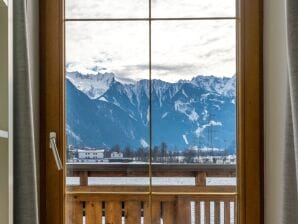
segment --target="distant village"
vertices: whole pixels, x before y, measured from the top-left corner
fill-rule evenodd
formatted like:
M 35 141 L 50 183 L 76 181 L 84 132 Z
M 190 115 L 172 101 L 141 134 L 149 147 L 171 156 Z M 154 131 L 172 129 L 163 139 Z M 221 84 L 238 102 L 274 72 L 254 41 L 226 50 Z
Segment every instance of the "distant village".
M 149 154 L 148 149 L 144 148 L 140 148 L 136 150 L 133 150 L 129 147 L 122 149 L 117 145 L 111 148 L 99 148 L 81 147 L 77 147 L 70 145 L 68 147 L 67 154 L 68 162 L 71 163 L 144 163 L 149 162 Z M 153 147 L 151 154 L 153 163 L 187 163 L 210 164 L 236 164 L 236 155 L 230 155 L 227 151 L 221 150 L 211 150 L 189 149 L 182 151 L 173 151 L 167 150 L 166 144 L 161 144 L 161 147 Z

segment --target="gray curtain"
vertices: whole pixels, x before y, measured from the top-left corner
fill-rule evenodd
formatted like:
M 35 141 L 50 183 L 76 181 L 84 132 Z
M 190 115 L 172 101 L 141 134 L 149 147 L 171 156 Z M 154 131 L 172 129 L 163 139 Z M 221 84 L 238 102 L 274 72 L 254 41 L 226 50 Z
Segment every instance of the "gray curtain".
M 37 65 L 38 63 L 37 50 L 38 43 L 36 38 L 38 35 L 36 20 L 38 21 L 38 12 L 36 12 L 38 5 L 36 5 L 37 1 L 29 0 L 14 0 L 13 3 L 13 49 L 14 76 L 13 81 L 14 107 L 13 116 L 14 128 L 13 133 L 14 141 L 13 145 L 14 149 L 14 224 L 35 224 L 39 223 L 38 210 L 38 155 L 37 151 L 38 147 L 38 137 L 37 132 L 38 122 L 38 98 L 37 100 L 38 92 L 38 69 Z
M 298 182 L 297 184 L 298 176 L 298 0 L 286 0 L 286 12 L 287 34 L 288 69 L 288 94 L 287 107 L 286 138 L 285 153 L 284 186 L 284 194 L 283 217 L 283 224 L 291 224 L 298 223 Z

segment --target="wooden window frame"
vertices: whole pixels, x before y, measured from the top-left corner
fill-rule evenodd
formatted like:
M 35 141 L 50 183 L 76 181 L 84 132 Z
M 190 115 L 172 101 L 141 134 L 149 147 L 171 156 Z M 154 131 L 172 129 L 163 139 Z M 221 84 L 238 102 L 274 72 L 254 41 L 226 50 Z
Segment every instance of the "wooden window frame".
M 238 177 L 238 191 L 239 195 L 238 212 L 238 216 L 239 224 L 262 224 L 264 221 L 263 184 L 263 81 L 262 52 L 262 44 L 263 0 L 240 0 L 240 4 L 237 6 L 241 15 L 240 25 L 238 22 L 238 36 L 237 40 L 238 50 L 238 92 L 237 96 L 238 100 L 238 148 L 241 148 L 238 153 Z M 64 58 L 63 51 L 64 47 L 63 38 L 64 33 L 63 22 L 63 5 L 60 0 L 40 0 L 40 7 L 40 121 L 40 199 L 41 223 L 46 224 L 64 224 L 64 172 L 58 172 L 56 166 L 49 149 L 48 137 L 49 131 L 56 131 L 58 136 L 58 146 L 65 145 L 65 138 L 64 134 L 65 126 L 63 118 L 65 106 L 64 97 Z M 49 87 L 59 85 L 59 91 L 54 91 Z M 65 151 L 64 153 L 59 146 L 61 158 L 65 159 Z

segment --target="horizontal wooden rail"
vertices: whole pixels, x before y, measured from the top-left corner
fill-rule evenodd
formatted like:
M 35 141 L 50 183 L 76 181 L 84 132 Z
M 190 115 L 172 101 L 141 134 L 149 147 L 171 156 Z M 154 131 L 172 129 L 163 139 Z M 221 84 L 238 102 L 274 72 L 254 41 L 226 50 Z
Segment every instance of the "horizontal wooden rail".
M 144 177 L 149 176 L 149 164 L 127 164 L 123 163 L 119 164 L 108 163 L 104 164 L 96 163 L 92 164 L 78 163 L 67 163 L 67 176 L 80 176 L 82 172 L 87 172 L 89 177 L 116 177 L 120 176 L 129 177 Z M 210 164 L 206 165 L 190 164 L 152 164 L 152 176 L 157 177 L 195 177 L 199 173 L 205 173 L 209 177 L 236 177 L 236 165 L 224 165 Z
M 151 192 L 170 192 L 179 194 L 180 193 L 199 193 L 197 192 L 204 193 L 208 192 L 212 193 L 225 192 L 229 192 L 231 193 L 236 192 L 236 186 L 201 186 L 203 187 L 197 186 L 152 186 L 151 188 Z M 108 192 L 113 193 L 120 192 L 149 192 L 149 186 L 104 186 L 101 185 L 97 186 L 67 186 L 66 188 L 66 192 L 90 193 L 95 192 Z
M 194 177 L 194 185 L 197 187 L 191 186 L 185 186 L 186 184 L 180 187 L 189 191 L 206 191 L 207 177 L 236 177 L 236 169 L 235 165 L 207 165 L 185 164 L 153 164 L 152 170 L 152 177 L 173 177 L 177 178 L 184 177 Z M 89 177 L 146 177 L 149 184 L 149 166 L 145 164 L 67 164 L 67 177 L 80 177 L 80 186 L 88 186 Z M 138 186 L 135 183 L 135 188 L 130 189 L 129 191 L 148 191 L 145 186 Z M 228 191 L 233 188 L 226 186 L 224 190 L 221 185 L 221 189 L 216 189 L 219 191 Z M 180 186 L 171 186 L 167 185 L 166 188 L 171 188 L 175 192 Z M 158 188 L 162 184 L 154 184 L 154 187 Z M 117 186 L 109 186 L 115 190 L 116 192 Z M 101 188 L 100 186 L 96 186 L 97 190 Z M 110 188 L 105 184 L 105 189 Z M 126 183 L 125 187 L 129 188 Z M 93 189 L 91 188 L 87 190 Z

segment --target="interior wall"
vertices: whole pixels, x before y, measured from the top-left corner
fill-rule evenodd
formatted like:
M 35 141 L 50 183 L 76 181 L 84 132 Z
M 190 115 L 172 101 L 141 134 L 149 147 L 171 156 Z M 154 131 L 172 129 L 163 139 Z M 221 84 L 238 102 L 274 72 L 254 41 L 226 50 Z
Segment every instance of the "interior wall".
M 0 0 L 0 61 L 0 130 L 8 130 L 8 12 L 7 7 L 2 0 Z M 8 212 L 9 204 L 8 195 L 9 197 L 8 188 L 8 140 L 6 139 L 0 138 L 0 222 L 4 224 L 8 224 Z
M 283 175 L 282 166 L 283 162 L 284 134 L 285 113 L 286 103 L 286 85 L 287 75 L 286 64 L 287 66 L 286 57 L 285 32 L 285 21 L 284 17 L 285 13 L 285 0 L 264 0 L 264 98 L 264 105 L 265 157 L 265 224 L 278 224 L 282 223 L 282 189 Z
M 2 0 L 0 0 L 0 31 L 1 29 L 0 38 L 0 106 L 0 130 L 7 130 L 8 128 L 8 121 L 7 123 L 8 115 L 8 84 L 7 86 L 8 80 L 8 12 L 7 7 Z

